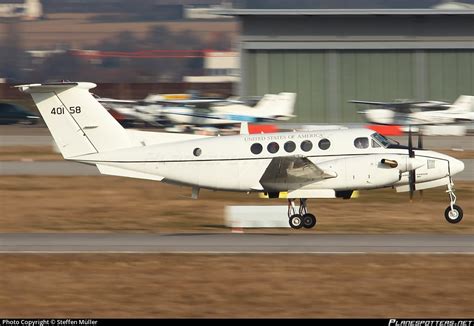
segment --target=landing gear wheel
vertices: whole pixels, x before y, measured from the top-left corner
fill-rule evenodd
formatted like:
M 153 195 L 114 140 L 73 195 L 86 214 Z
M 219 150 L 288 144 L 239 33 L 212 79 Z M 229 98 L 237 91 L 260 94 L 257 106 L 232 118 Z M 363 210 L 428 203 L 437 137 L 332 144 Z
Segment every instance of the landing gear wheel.
M 290 226 L 294 229 L 300 229 L 303 225 L 303 221 L 301 215 L 297 214 L 294 214 L 289 218 L 289 222 Z
M 316 224 L 316 218 L 313 214 L 307 213 L 302 216 L 303 224 L 304 228 L 305 228 L 309 229 L 314 227 Z
M 447 221 L 448 222 L 454 224 L 458 223 L 462 220 L 463 216 L 463 211 L 460 206 L 456 205 L 453 205 L 453 209 L 451 209 L 451 206 L 448 206 L 445 211 L 445 218 Z

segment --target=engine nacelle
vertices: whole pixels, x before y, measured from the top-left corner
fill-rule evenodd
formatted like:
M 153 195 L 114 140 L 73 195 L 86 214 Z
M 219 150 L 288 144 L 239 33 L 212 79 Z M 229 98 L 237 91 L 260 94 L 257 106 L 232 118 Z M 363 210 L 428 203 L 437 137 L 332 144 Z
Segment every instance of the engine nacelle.
M 365 111 L 365 116 L 368 121 L 373 123 L 380 124 L 393 124 L 394 122 L 395 116 L 395 112 L 391 110 L 385 109 L 371 109 Z
M 333 183 L 336 190 L 348 189 L 346 190 L 363 189 L 367 189 L 391 186 L 400 180 L 400 172 L 397 168 L 393 168 L 380 162 L 385 158 L 383 155 L 375 154 L 377 155 L 370 155 L 340 159 L 319 164 L 322 169 L 336 171 L 339 177 L 327 181 Z
M 396 168 L 401 172 L 405 172 L 409 171 L 414 170 L 423 166 L 426 164 L 426 160 L 424 159 L 413 157 L 404 156 L 400 156 L 398 157 L 392 157 L 388 158 L 386 157 L 381 160 L 381 164 L 382 164 L 390 168 Z

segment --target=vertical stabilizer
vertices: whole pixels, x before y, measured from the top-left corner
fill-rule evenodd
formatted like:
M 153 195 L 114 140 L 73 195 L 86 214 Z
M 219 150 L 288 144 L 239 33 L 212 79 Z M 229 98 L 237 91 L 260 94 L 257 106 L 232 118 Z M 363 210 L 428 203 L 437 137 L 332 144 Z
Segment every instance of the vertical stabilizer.
M 280 93 L 276 95 L 274 94 L 266 94 L 259 102 L 254 108 L 258 110 L 259 114 L 264 114 L 269 116 L 285 118 L 289 118 L 293 117 L 294 106 L 296 99 L 296 93 Z
M 55 84 L 35 84 L 16 86 L 21 90 L 31 95 L 64 158 L 72 158 L 76 156 L 113 150 L 134 146 L 123 128 L 92 95 L 88 90 L 97 86 L 92 83 L 57 83 Z
M 474 111 L 474 96 L 461 95 L 451 106 L 448 110 L 448 111 L 452 112 L 461 113 L 465 113 Z

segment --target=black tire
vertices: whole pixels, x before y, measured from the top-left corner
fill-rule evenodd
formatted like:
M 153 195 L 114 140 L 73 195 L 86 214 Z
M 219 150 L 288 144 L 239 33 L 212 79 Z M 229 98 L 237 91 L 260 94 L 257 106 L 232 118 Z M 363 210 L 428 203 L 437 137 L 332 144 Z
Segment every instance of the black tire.
M 293 214 L 295 215 L 290 216 L 289 221 L 289 225 L 294 229 L 299 229 L 303 227 L 303 223 L 301 215 L 297 214 Z
M 463 211 L 460 206 L 457 205 L 453 205 L 453 211 L 451 211 L 451 206 L 448 206 L 445 211 L 445 218 L 447 221 L 448 222 L 452 224 L 456 224 L 460 222 L 462 220 L 463 216 Z
M 309 229 L 314 227 L 315 226 L 317 222 L 316 217 L 312 214 L 308 213 L 302 216 L 303 224 L 304 228 L 305 228 Z

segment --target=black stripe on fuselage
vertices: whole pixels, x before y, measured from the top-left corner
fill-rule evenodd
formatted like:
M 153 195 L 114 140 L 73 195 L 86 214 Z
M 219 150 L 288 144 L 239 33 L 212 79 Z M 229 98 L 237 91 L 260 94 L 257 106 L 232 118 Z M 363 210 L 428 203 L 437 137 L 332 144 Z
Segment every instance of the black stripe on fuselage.
M 68 159 L 74 161 L 97 163 L 173 163 L 204 162 L 227 161 L 238 161 L 259 160 L 263 160 L 272 159 L 278 157 L 293 157 L 291 156 L 272 156 L 270 157 L 261 157 L 239 158 L 217 159 L 207 159 L 175 160 L 141 161 L 109 161 L 87 160 L 80 160 Z M 352 154 L 341 154 L 321 155 L 317 155 L 305 156 L 303 157 L 310 158 L 338 157 L 362 156 L 375 155 L 407 155 L 409 154 L 397 153 L 366 153 L 356 154 L 350 153 Z M 416 156 L 436 159 L 445 160 L 447 159 L 442 158 L 423 155 L 417 154 Z

